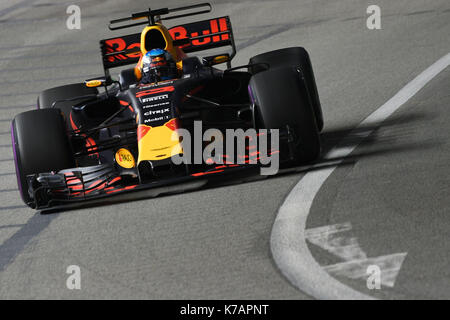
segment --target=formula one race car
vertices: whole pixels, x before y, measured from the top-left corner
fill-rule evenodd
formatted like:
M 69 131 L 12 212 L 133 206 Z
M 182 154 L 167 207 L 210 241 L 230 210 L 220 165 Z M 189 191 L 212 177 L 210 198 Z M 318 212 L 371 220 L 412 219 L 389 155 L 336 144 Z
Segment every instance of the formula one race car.
M 215 179 L 235 178 L 268 164 L 262 162 L 255 138 L 248 134 L 244 153 L 224 152 L 218 148 L 211 153 L 214 157 L 202 159 L 207 146 L 227 139 L 226 130 L 254 130 L 258 137 L 266 135 L 270 142 L 268 155 L 278 154 L 282 166 L 291 166 L 313 161 L 318 158 L 320 151 L 320 132 L 323 126 L 322 112 L 310 60 L 305 48 L 295 47 L 268 52 L 252 57 L 247 65 L 231 68 L 231 62 L 236 53 L 234 38 L 229 17 L 222 17 L 165 28 L 163 21 L 211 12 L 210 3 L 170 9 L 166 8 L 135 13 L 129 17 L 110 21 L 109 29 L 116 30 L 146 24 L 142 32 L 100 41 L 105 75 L 79 83 L 66 85 L 43 91 L 38 98 L 37 110 L 20 113 L 12 121 L 11 134 L 19 189 L 23 201 L 30 207 L 45 210 L 101 201 L 112 195 L 129 195 L 139 190 L 148 196 L 169 192 L 170 186 L 185 185 L 181 190 L 200 187 Z M 191 144 L 182 131 L 203 136 L 202 145 Z M 116 81 L 110 75 L 110 69 L 135 64 L 133 68 L 122 68 Z M 197 158 L 200 151 L 200 161 L 173 161 L 190 154 Z M 212 128 L 220 134 L 205 140 L 203 133 Z M 207 56 L 198 57 L 187 54 L 201 51 L 210 52 Z M 276 134 L 279 139 L 275 144 L 269 137 Z

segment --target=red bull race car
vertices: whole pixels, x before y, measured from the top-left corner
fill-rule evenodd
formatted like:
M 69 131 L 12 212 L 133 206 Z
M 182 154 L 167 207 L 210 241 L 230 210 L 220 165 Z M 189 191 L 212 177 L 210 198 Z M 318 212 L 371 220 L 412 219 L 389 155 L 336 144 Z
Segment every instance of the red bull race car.
M 29 207 L 44 211 L 121 199 L 136 198 L 139 193 L 145 197 L 200 188 L 210 183 L 254 175 L 266 164 L 260 163 L 259 140 L 249 134 L 244 152 L 215 152 L 214 157 L 205 159 L 200 157 L 207 146 L 227 137 L 225 131 L 255 129 L 258 137 L 266 135 L 267 140 L 277 130 L 277 144 L 270 143 L 268 155 L 278 155 L 282 166 L 293 166 L 317 160 L 320 153 L 320 132 L 323 127 L 323 117 L 310 59 L 303 47 L 292 47 L 260 54 L 250 58 L 247 65 L 232 67 L 231 62 L 237 52 L 230 20 L 227 16 L 167 27 L 162 22 L 212 12 L 209 2 L 195 5 L 169 9 L 165 8 L 135 13 L 128 17 L 110 21 L 109 30 L 117 30 L 146 25 L 141 32 L 99 41 L 105 74 L 97 78 L 45 90 L 38 97 L 37 109 L 19 114 L 12 121 L 11 132 L 18 185 L 22 199 Z M 223 135 L 204 140 L 200 147 L 179 133 L 182 129 L 186 132 L 201 135 L 210 128 Z M 200 161 L 175 162 L 174 158 L 189 155 L 199 157 Z M 121 68 L 117 79 L 111 78 L 110 71 L 114 68 Z M 201 57 L 193 54 L 203 52 Z

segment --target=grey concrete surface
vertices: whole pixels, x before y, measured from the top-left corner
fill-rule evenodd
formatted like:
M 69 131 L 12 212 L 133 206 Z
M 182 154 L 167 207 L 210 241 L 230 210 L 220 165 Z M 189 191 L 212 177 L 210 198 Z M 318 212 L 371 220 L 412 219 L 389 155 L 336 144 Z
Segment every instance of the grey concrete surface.
M 193 298 L 244 299 L 304 299 L 309 298 L 290 285 L 275 267 L 270 254 L 268 242 L 276 211 L 293 185 L 301 178 L 301 173 L 268 180 L 147 200 L 41 216 L 23 206 L 17 192 L 9 133 L 9 123 L 15 114 L 32 109 L 41 90 L 62 84 L 75 82 L 102 72 L 98 40 L 113 35 L 107 28 L 108 20 L 148 7 L 148 1 L 139 0 L 126 3 L 115 0 L 71 1 L 2 1 L 0 8 L 0 107 L 0 177 L 3 183 L 0 192 L 0 298 L 139 298 L 162 299 Z M 382 104 L 419 73 L 450 50 L 450 3 L 446 0 L 376 1 L 382 11 L 382 30 L 368 30 L 365 25 L 367 1 L 288 0 L 284 1 L 216 1 L 213 16 L 231 15 L 239 50 L 234 64 L 245 64 L 251 56 L 268 50 L 297 45 L 305 46 L 310 53 L 323 106 L 326 125 L 323 139 L 326 148 L 332 146 L 360 121 Z M 388 211 L 379 213 L 382 200 L 364 202 L 366 220 L 356 212 L 347 210 L 356 200 L 354 191 L 343 199 L 338 196 L 342 186 L 352 188 L 354 182 L 363 185 L 363 177 L 348 180 L 348 175 L 340 171 L 324 186 L 311 217 L 311 226 L 329 223 L 331 219 L 353 219 L 358 227 L 367 222 L 374 235 L 365 238 L 364 246 L 373 250 L 390 249 L 393 244 L 375 219 L 387 219 Z M 448 77 L 440 77 L 428 88 L 430 97 L 418 96 L 417 104 L 430 102 L 430 106 L 421 105 L 417 116 L 405 114 L 408 130 L 423 131 L 423 135 L 410 135 L 404 145 L 425 164 L 437 160 L 427 170 L 445 179 L 446 166 L 435 157 L 447 137 L 444 133 L 449 117 L 435 116 L 435 126 L 427 126 L 429 107 L 439 114 L 445 110 L 444 83 L 448 84 Z M 382 297 L 446 297 L 450 291 L 437 283 L 447 260 L 435 261 L 436 279 L 430 273 L 422 279 L 424 261 L 433 254 L 410 249 L 408 257 L 416 267 L 408 267 L 405 274 L 400 273 L 396 290 L 381 293 Z M 423 246 L 424 250 L 446 248 L 441 236 L 432 237 L 442 248 L 424 240 L 440 226 L 445 229 L 445 201 L 436 197 L 433 210 L 419 206 L 414 217 L 424 230 L 418 241 L 409 230 L 396 247 Z M 408 183 L 408 194 L 419 193 L 420 185 L 413 184 L 416 167 L 405 165 L 402 155 L 394 150 L 375 157 L 360 158 L 357 163 L 360 175 L 388 166 L 391 174 L 402 166 L 404 183 Z M 66 9 L 69 4 L 79 4 L 82 11 L 82 30 L 66 30 Z M 82 275 L 82 289 L 74 292 L 66 288 L 66 267 L 79 264 Z M 415 197 L 403 198 L 403 190 L 395 184 L 395 192 L 400 203 L 425 204 Z M 185 4 L 180 1 L 152 1 L 152 7 Z M 390 225 L 391 235 L 404 226 L 404 220 L 399 218 Z M 435 212 L 432 225 L 422 216 Z M 313 252 L 319 261 L 328 258 L 320 252 Z M 359 289 L 361 284 L 347 281 Z M 436 126 L 443 135 L 436 134 Z M 421 171 L 424 178 L 428 171 Z
M 396 280 L 393 288 L 382 286 L 381 290 L 368 290 L 365 281 L 338 278 L 343 282 L 355 287 L 360 291 L 380 298 L 395 299 L 449 299 L 450 295 L 448 234 L 450 230 L 448 215 L 450 204 L 449 199 L 450 185 L 448 163 L 450 154 L 447 106 L 450 102 L 449 88 L 450 84 L 450 69 L 444 71 L 370 136 L 353 154 L 353 163 L 340 168 L 332 175 L 318 195 L 310 214 L 309 227 L 347 223 L 351 223 L 352 229 L 346 237 L 354 237 L 368 257 L 375 257 L 398 253 L 407 253 Z M 335 258 L 310 244 L 316 260 L 323 266 L 335 263 Z

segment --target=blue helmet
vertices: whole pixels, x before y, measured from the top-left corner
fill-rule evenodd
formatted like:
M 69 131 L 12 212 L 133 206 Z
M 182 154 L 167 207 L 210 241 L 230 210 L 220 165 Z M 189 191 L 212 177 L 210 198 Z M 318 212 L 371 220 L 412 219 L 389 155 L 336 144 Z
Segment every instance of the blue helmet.
M 142 83 L 151 83 L 161 81 L 174 79 L 178 77 L 178 71 L 175 62 L 170 53 L 162 49 L 153 49 L 146 53 L 143 58 L 142 77 Z

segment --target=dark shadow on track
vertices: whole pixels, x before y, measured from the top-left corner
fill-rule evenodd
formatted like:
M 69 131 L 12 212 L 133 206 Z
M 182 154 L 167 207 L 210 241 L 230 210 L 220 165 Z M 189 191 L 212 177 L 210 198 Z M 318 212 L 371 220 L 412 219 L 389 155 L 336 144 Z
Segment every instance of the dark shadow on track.
M 48 216 L 34 215 L 27 221 L 25 225 L 15 233 L 8 239 L 0 245 L 0 272 L 5 270 L 10 263 L 14 261 L 15 257 L 24 249 L 31 240 L 45 229 L 57 215 Z
M 416 123 L 421 123 L 435 119 L 438 115 L 434 114 L 417 112 L 399 116 L 393 116 L 389 119 L 379 124 L 363 126 L 355 129 L 356 125 L 344 127 L 336 128 L 329 130 L 325 129 L 321 136 L 322 142 L 322 154 L 325 154 L 338 144 L 343 147 L 350 146 L 360 143 L 361 135 L 364 135 L 369 132 L 372 132 L 360 145 L 381 144 L 387 144 L 395 141 L 401 138 L 408 138 L 414 130 Z M 389 127 L 390 131 L 389 136 L 381 138 L 378 137 L 377 131 L 381 128 L 386 128 Z

